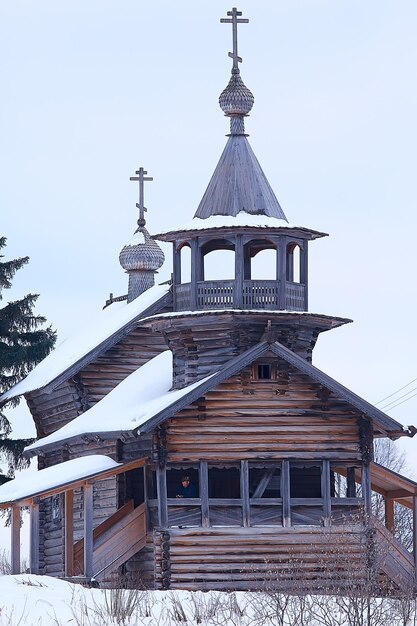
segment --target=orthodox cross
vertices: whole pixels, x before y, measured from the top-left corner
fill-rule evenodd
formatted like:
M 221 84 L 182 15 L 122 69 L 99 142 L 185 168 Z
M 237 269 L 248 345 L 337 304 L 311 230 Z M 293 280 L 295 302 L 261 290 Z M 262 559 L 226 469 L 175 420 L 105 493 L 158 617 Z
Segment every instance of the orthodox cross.
M 222 23 L 232 23 L 233 45 L 233 52 L 229 52 L 228 56 L 233 59 L 233 69 L 238 69 L 238 62 L 242 62 L 242 58 L 238 56 L 237 35 L 237 23 L 248 23 L 250 19 L 240 18 L 238 17 L 242 15 L 242 12 L 237 10 L 238 9 L 234 7 L 232 10 L 227 12 L 227 15 L 232 17 L 230 18 L 221 18 L 220 21 Z
M 137 222 L 139 226 L 144 226 L 146 223 L 144 216 L 144 214 L 147 210 L 144 204 L 144 181 L 152 181 L 153 177 L 146 176 L 147 172 L 141 166 L 138 171 L 134 172 L 139 176 L 130 177 L 130 181 L 134 181 L 139 182 L 139 202 L 135 204 L 139 211 L 139 218 L 138 222 Z

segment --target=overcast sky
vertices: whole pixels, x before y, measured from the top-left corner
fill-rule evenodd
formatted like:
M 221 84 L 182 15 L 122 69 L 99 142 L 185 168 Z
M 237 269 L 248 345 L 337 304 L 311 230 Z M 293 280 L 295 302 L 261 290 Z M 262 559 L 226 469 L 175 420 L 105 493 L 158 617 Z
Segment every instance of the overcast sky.
M 89 317 L 101 308 L 110 291 L 117 295 L 127 291 L 127 278 L 118 264 L 119 251 L 135 231 L 137 188 L 128 178 L 141 165 L 155 178 L 146 188 L 147 226 L 151 234 L 191 220 L 224 146 L 228 124 L 216 102 L 230 75 L 231 28 L 218 22 L 231 7 L 220 0 L 160 2 L 93 0 L 3 0 L 0 5 L 0 66 L 2 89 L 0 104 L 0 186 L 1 234 L 8 237 L 7 258 L 29 254 L 31 264 L 16 275 L 13 290 L 2 296 L 13 300 L 29 292 L 40 293 L 38 312 L 46 315 L 61 339 L 89 321 Z M 252 146 L 290 222 L 326 231 L 331 237 L 310 243 L 310 311 L 352 318 L 354 323 L 322 335 L 313 356 L 316 365 L 373 403 L 416 378 L 416 219 L 417 3 L 413 0 L 253 0 L 237 5 L 251 21 L 238 29 L 242 79 L 255 95 L 255 104 L 245 126 Z M 417 396 L 389 413 L 400 422 L 417 424 L 417 401 Z M 30 416 L 19 409 L 13 416 L 16 436 L 33 434 Z M 417 475 L 417 441 L 407 441 L 406 450 Z M 167 280 L 171 272 L 170 248 L 163 244 L 167 259 L 158 279 Z

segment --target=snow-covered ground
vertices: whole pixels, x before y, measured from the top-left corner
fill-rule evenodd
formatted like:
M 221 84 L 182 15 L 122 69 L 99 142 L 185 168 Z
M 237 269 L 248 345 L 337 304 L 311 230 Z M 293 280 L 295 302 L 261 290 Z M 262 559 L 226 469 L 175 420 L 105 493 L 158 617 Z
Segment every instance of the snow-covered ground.
M 260 593 L 239 592 L 225 593 L 219 592 L 153 591 L 88 589 L 52 577 L 25 575 L 16 576 L 0 575 L 0 626 L 207 626 L 365 626 L 415 626 L 415 600 L 375 599 L 364 597 L 337 598 L 328 596 L 314 597 L 304 595 L 292 596 L 270 592 Z

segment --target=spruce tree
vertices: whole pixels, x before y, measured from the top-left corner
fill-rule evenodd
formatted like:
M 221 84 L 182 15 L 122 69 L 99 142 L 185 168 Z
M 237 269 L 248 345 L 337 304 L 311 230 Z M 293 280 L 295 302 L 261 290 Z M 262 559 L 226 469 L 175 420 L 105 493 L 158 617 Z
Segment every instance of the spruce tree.
M 43 316 L 35 315 L 32 310 L 39 295 L 29 294 L 21 299 L 9 302 L 4 306 L 0 308 L 0 395 L 5 392 L 28 374 L 31 369 L 39 362 L 46 357 L 53 347 L 56 339 L 56 334 L 51 327 L 41 329 L 46 320 Z M 0 408 L 0 456 L 7 461 L 9 468 L 9 475 L 13 475 L 13 470 L 23 468 L 26 464 L 22 455 L 24 447 L 31 441 L 26 439 L 13 439 L 9 437 L 11 433 L 11 424 Z M 25 257 L 4 261 L 4 255 L 0 254 L 0 300 L 2 300 L 2 291 L 11 287 L 13 278 L 16 272 L 29 262 L 29 258 Z M 15 398 L 4 406 L 16 406 L 19 402 L 19 398 Z M 0 251 L 6 246 L 6 237 L 0 237 Z M 0 484 L 7 479 L 4 475 L 0 474 Z

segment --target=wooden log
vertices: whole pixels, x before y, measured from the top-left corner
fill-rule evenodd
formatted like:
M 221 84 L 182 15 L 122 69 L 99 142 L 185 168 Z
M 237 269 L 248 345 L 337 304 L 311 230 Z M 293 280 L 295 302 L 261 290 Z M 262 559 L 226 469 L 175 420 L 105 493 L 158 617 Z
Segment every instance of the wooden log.
M 84 503 L 84 576 L 90 579 L 93 575 L 93 484 L 87 484 L 83 487 Z
M 73 490 L 69 490 L 65 492 L 64 513 L 64 543 L 65 565 L 65 576 L 74 576 L 74 532 L 73 517 L 74 513 L 73 504 Z
M 39 574 L 39 499 L 34 497 L 32 504 L 30 508 L 30 574 Z
M 210 527 L 209 512 L 208 482 L 208 466 L 207 461 L 201 461 L 200 466 L 200 489 L 201 511 L 201 523 L 203 527 Z
M 20 574 L 20 507 L 16 506 L 12 506 L 11 509 L 11 574 Z

